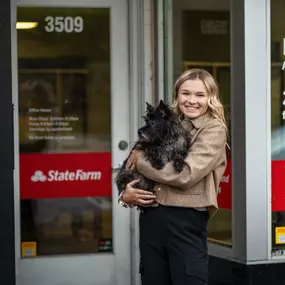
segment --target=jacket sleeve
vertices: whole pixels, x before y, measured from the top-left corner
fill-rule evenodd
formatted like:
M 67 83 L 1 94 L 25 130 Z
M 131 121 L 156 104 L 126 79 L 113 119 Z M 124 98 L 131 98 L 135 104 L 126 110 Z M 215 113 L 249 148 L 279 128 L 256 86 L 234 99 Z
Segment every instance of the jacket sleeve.
M 226 141 L 226 130 L 219 122 L 217 124 L 206 126 L 202 129 L 191 146 L 187 157 L 185 160 L 186 164 L 182 172 L 178 173 L 174 170 L 171 162 L 165 165 L 164 169 L 157 170 L 151 166 L 149 162 L 142 157 L 139 158 L 137 162 L 137 170 L 142 174 L 148 178 L 159 183 L 168 185 L 183 189 L 189 189 L 198 182 L 215 169 L 221 161 L 221 157 L 225 151 Z

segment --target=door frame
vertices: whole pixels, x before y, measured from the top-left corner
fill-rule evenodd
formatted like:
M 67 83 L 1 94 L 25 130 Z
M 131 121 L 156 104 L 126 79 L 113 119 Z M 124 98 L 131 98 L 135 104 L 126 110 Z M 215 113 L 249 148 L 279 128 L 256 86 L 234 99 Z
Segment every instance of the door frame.
M 21 0 L 15 1 L 11 0 L 11 27 L 12 54 L 11 58 L 12 64 L 12 98 L 14 106 L 14 139 L 15 159 L 14 182 L 15 224 L 15 236 L 16 282 L 21 285 L 46 284 L 63 284 L 68 281 L 70 285 L 75 284 L 90 285 L 96 283 L 104 285 L 114 284 L 119 285 L 131 285 L 131 258 L 130 211 L 120 207 L 117 202 L 117 190 L 114 184 L 112 197 L 113 249 L 113 253 L 100 253 L 84 255 L 75 255 L 21 259 L 20 239 L 20 208 L 19 153 L 18 98 L 18 64 L 16 23 L 17 19 L 17 7 L 26 7 L 30 6 L 43 7 L 53 7 L 110 8 L 111 28 L 110 34 L 111 40 L 111 86 L 112 102 L 111 107 L 112 111 L 112 167 L 116 168 L 127 156 L 129 149 L 123 151 L 118 149 L 118 143 L 122 140 L 130 141 L 130 129 L 129 125 L 130 120 L 129 91 L 128 17 L 128 0 L 84 0 L 80 3 L 76 0 Z M 122 128 L 122 121 L 127 127 Z

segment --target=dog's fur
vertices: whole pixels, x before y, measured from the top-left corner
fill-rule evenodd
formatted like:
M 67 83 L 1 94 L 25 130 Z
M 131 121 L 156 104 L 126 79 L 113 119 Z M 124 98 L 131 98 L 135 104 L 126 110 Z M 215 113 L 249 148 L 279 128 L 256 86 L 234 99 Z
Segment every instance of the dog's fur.
M 156 108 L 147 103 L 146 115 L 144 118 L 145 124 L 138 131 L 138 139 L 132 149 L 133 150 L 137 150 L 142 152 L 145 160 L 149 161 L 152 167 L 158 170 L 163 169 L 168 162 L 172 162 L 174 170 L 178 172 L 178 173 L 182 171 L 185 165 L 184 159 L 185 159 L 188 153 L 190 145 L 190 137 L 189 133 L 182 125 L 180 120 L 176 114 L 161 100 L 159 104 Z M 126 164 L 129 157 L 124 162 L 115 180 L 119 193 L 119 195 L 125 189 L 127 184 L 133 180 L 139 179 L 139 183 L 134 187 L 153 192 L 156 183 L 142 175 L 136 170 L 130 170 L 126 169 Z

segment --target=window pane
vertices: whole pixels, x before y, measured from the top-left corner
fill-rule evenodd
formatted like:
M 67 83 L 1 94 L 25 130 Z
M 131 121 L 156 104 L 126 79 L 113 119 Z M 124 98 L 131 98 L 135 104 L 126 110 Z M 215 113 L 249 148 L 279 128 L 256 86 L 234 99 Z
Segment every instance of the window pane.
M 112 225 L 111 132 L 110 55 L 110 10 L 101 8 L 79 8 L 19 7 L 17 25 L 18 35 L 19 127 L 21 219 L 21 239 L 22 257 L 51 255 L 93 253 L 98 252 L 112 252 Z
M 285 196 L 284 189 L 285 185 L 284 180 L 285 154 L 285 131 L 284 127 L 285 119 L 285 87 L 284 83 L 285 77 L 285 47 L 284 43 L 285 33 L 285 21 L 284 17 L 285 9 L 285 5 L 284 1 L 276 0 L 271 0 L 271 131 L 272 129 L 271 136 L 272 141 L 271 144 L 272 174 L 272 255 L 284 255 L 285 245 Z
M 229 1 L 214 1 L 210 0 L 196 1 L 192 0 L 186 1 L 178 0 L 173 2 L 173 44 L 174 70 L 172 71 L 175 76 L 174 80 L 185 70 L 192 68 L 200 68 L 205 69 L 212 74 L 219 84 L 221 100 L 225 108 L 225 113 L 227 122 L 229 129 L 229 134 L 231 134 L 230 105 L 231 100 L 230 67 L 230 20 Z M 223 180 L 220 185 L 220 192 L 218 199 L 220 209 L 216 215 L 209 221 L 208 231 L 209 241 L 229 246 L 232 246 L 232 213 L 231 209 L 232 205 L 231 184 L 231 152 L 228 148 L 228 166 L 224 175 Z M 231 138 L 229 137 L 229 145 L 231 145 Z

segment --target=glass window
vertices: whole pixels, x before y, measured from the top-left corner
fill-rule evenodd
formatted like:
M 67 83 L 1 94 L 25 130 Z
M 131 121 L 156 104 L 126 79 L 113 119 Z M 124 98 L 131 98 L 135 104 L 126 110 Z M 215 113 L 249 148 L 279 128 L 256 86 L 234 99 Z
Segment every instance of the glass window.
M 112 209 L 111 148 L 110 41 L 110 10 L 101 8 L 75 8 L 21 7 L 17 10 L 19 111 L 20 188 L 21 208 L 21 248 L 23 257 L 104 252 L 112 252 Z
M 219 84 L 221 100 L 225 108 L 225 113 L 227 122 L 229 129 L 229 134 L 231 134 L 231 122 L 230 109 L 231 95 L 230 72 L 230 9 L 228 0 L 220 1 L 207 0 L 199 1 L 191 0 L 187 1 L 179 0 L 173 0 L 173 32 L 172 36 L 173 40 L 173 70 L 167 72 L 174 74 L 174 80 L 185 70 L 192 68 L 200 68 L 205 69 L 210 72 Z M 232 242 L 231 179 L 231 152 L 229 148 L 227 152 L 228 158 L 228 166 L 220 186 L 220 193 L 218 197 L 220 209 L 214 217 L 210 220 L 208 228 L 209 237 L 209 241 L 227 246 L 231 246 Z M 231 138 L 229 137 L 229 145 L 231 145 Z M 164 33 L 171 32 L 171 30 Z
M 285 12 L 285 3 L 281 0 L 271 0 L 271 131 L 271 148 L 272 170 L 272 252 L 273 255 L 284 255 L 285 249 L 285 194 L 284 190 L 285 186 L 284 176 L 285 160 L 285 131 L 284 127 L 285 119 L 285 41 L 285 20 L 284 16 Z

